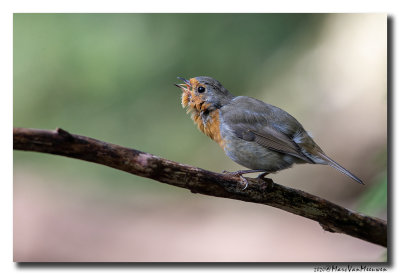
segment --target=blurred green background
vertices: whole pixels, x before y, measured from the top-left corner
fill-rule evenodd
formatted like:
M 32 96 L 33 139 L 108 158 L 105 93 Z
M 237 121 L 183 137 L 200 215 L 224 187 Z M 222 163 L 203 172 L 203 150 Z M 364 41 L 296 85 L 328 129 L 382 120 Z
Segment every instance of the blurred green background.
M 179 82 L 176 77 L 213 76 L 234 94 L 252 96 L 283 108 L 296 117 L 313 136 L 326 153 L 367 182 L 365 187 L 360 186 L 328 167 L 300 165 L 272 176 L 276 182 L 310 192 L 364 213 L 386 218 L 386 121 L 386 15 L 373 14 L 62 14 L 14 14 L 14 127 L 53 129 L 60 127 L 70 132 L 145 151 L 165 158 L 215 171 L 240 169 L 210 140 L 198 131 L 180 105 L 180 92 L 173 84 Z M 277 210 L 226 200 L 205 197 L 99 165 L 61 157 L 28 152 L 14 151 L 14 260 L 101 261 L 234 261 L 319 261 L 363 261 L 378 260 L 384 249 L 349 237 L 325 233 L 314 223 Z M 281 230 L 281 224 L 257 224 L 261 216 L 268 222 L 270 212 L 279 220 L 287 220 L 286 228 L 305 224 L 304 237 L 312 231 L 322 245 L 306 255 L 307 241 L 294 252 L 288 240 L 287 248 L 291 253 L 265 253 L 261 245 L 249 245 L 248 250 L 236 254 L 223 233 L 216 240 L 189 245 L 190 230 L 177 233 L 179 226 L 197 228 L 205 239 L 213 232 L 232 230 L 233 235 L 248 236 L 248 229 L 272 227 L 268 231 Z M 169 232 L 162 226 L 154 232 L 154 223 L 168 216 L 174 212 Z M 333 253 L 325 248 L 329 239 L 341 251 L 347 249 L 348 253 Z M 255 218 L 248 222 L 248 228 L 240 227 L 249 213 Z M 142 217 L 139 228 L 123 224 L 131 221 L 137 225 L 138 217 Z M 122 236 L 125 231 L 129 237 L 113 242 L 114 235 Z M 359 255 L 349 248 L 349 239 L 354 251 L 367 251 Z M 265 239 L 270 246 L 271 238 L 259 232 Z M 131 238 L 139 234 L 144 242 Z M 64 225 L 56 228 L 61 219 Z M 197 220 L 199 214 L 204 223 Z

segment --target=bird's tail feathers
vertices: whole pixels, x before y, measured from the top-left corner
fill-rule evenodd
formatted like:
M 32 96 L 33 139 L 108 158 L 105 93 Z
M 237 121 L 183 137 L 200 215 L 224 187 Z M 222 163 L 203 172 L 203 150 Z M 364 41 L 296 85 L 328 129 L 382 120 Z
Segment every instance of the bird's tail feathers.
M 364 185 L 363 181 L 346 169 L 330 158 L 324 154 L 320 152 L 319 157 L 320 157 L 325 160 L 326 160 L 326 164 L 336 169 L 340 172 L 356 181 L 357 182 Z

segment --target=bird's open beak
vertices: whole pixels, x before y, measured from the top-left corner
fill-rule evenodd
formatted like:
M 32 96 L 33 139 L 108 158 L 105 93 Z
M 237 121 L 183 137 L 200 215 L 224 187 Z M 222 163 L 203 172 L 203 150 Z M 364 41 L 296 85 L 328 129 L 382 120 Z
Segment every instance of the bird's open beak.
M 183 81 L 185 83 L 183 84 L 174 84 L 174 85 L 183 90 L 187 90 L 191 85 L 190 86 L 190 81 L 186 79 L 181 77 L 176 77 L 179 79 Z

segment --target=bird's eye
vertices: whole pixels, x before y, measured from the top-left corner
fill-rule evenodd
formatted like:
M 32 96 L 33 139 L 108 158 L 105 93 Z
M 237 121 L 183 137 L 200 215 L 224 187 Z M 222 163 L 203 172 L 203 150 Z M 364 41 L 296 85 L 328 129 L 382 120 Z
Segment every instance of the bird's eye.
M 201 93 L 205 92 L 205 88 L 201 86 L 200 87 L 199 86 L 197 90 L 200 94 Z

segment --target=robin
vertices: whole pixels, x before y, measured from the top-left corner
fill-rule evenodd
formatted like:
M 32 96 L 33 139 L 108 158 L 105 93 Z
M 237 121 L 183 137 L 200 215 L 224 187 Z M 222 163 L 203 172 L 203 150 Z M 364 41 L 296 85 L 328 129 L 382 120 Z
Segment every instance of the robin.
M 242 174 L 260 172 L 258 178 L 263 179 L 267 174 L 291 167 L 294 163 L 305 163 L 329 165 L 361 184 L 364 182 L 327 156 L 304 129 L 302 125 L 292 116 L 282 109 L 256 99 L 245 96 L 234 96 L 215 79 L 205 76 L 198 76 L 189 80 L 179 77 L 184 83 L 175 85 L 182 90 L 182 105 L 191 115 L 192 119 L 201 131 L 219 144 L 229 158 L 241 165 L 252 170 L 241 170 L 230 173 L 239 177 L 247 188 L 248 183 Z

